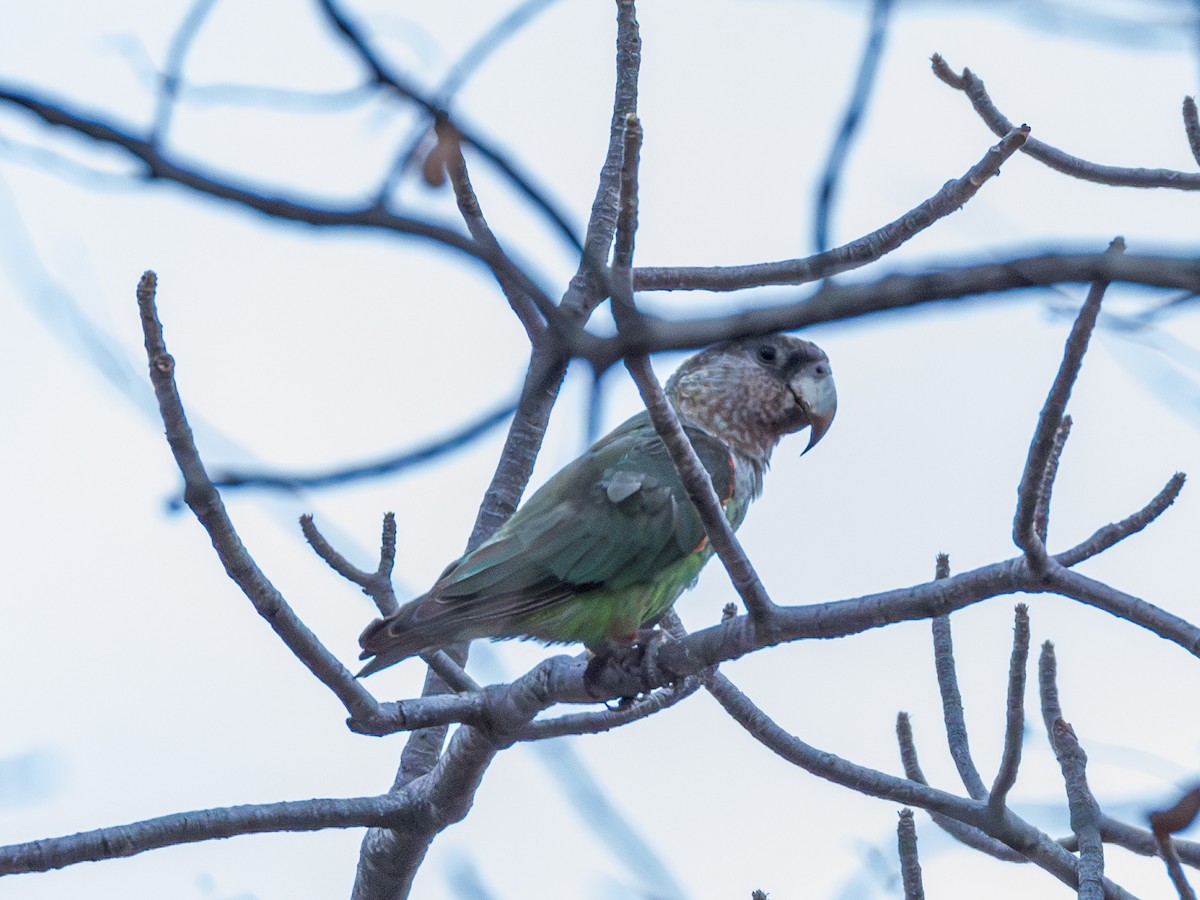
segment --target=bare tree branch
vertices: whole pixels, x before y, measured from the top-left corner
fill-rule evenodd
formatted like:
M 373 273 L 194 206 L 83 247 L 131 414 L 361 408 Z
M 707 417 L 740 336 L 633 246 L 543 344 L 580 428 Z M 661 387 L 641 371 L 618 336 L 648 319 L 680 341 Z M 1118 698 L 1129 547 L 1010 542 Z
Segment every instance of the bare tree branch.
M 549 343 L 534 347 L 522 394 L 494 475 L 482 503 L 467 548 L 478 546 L 515 511 L 530 475 L 565 368 L 555 349 Z M 416 835 L 387 828 L 371 828 L 363 838 L 352 897 L 359 900 L 405 895 L 434 835 L 449 822 L 427 821 Z M 445 721 L 413 731 L 405 745 L 392 789 L 398 792 L 419 779 L 433 778 L 446 757 L 442 752 L 448 730 Z M 431 664 L 422 689 L 422 699 L 434 698 L 451 690 L 450 685 Z M 466 662 L 469 647 L 465 643 L 438 650 L 460 669 Z M 474 779 L 461 782 L 468 801 L 491 758 L 486 756 L 472 770 Z M 470 729 L 462 728 L 455 738 L 468 742 Z
M 607 296 L 607 279 L 593 275 L 593 260 L 604 260 L 613 239 L 619 194 L 620 167 L 624 151 L 624 123 L 627 116 L 636 113 L 637 81 L 640 64 L 640 39 L 633 0 L 617 0 L 616 87 L 608 153 L 599 178 L 599 184 L 589 220 L 581 263 L 563 298 L 560 308 L 581 320 Z M 473 545 L 489 535 L 516 510 L 533 467 L 564 374 L 568 355 L 548 341 L 546 347 L 535 347 L 518 410 L 499 462 L 481 508 L 472 535 Z
M 892 274 L 862 285 L 825 282 L 817 292 L 794 302 L 748 310 L 718 317 L 664 321 L 644 314 L 638 333 L 606 338 L 580 336 L 570 352 L 587 360 L 595 369 L 604 370 L 626 355 L 698 348 L 723 340 L 799 329 L 826 322 L 849 321 L 859 317 L 936 302 L 1062 284 L 1108 281 L 1200 292 L 1200 259 L 1132 254 L 1084 254 L 1050 253 L 975 265 L 947 266 L 912 274 Z
M 332 828 L 347 828 L 397 823 L 406 817 L 412 805 L 410 798 L 385 795 L 340 799 L 317 799 L 195 810 L 71 835 L 0 847 L 0 874 L 43 872 L 85 862 L 128 857 L 154 849 L 250 834 L 311 831 Z
M 1175 643 L 1194 655 L 1200 655 L 1200 629 L 1186 620 L 1145 601 L 1071 570 L 1057 567 L 1047 581 L 1047 589 L 1109 613 L 1146 629 L 1157 635 Z
M 867 40 L 858 69 L 854 85 L 819 182 L 814 225 L 814 246 L 818 255 L 829 249 L 829 223 L 833 201 L 839 179 L 870 98 L 883 48 L 892 0 L 873 0 Z
M 626 122 L 629 116 L 637 116 L 638 86 L 641 58 L 641 39 L 634 0 L 616 0 L 617 18 L 617 49 L 615 87 L 608 148 L 599 175 L 597 189 L 591 209 L 580 264 L 569 285 L 562 305 L 584 318 L 611 293 L 605 264 L 614 239 L 620 200 L 620 180 L 625 151 Z
M 142 276 L 137 292 L 150 374 L 171 449 L 185 482 L 185 501 L 207 532 L 226 571 L 285 644 L 308 669 L 339 698 L 353 718 L 371 718 L 379 712 L 378 703 L 300 620 L 283 597 L 257 566 L 242 543 L 226 512 L 219 493 L 209 479 L 195 445 L 174 380 L 175 362 L 166 349 L 155 303 L 156 275 L 148 271 Z
M 963 702 L 958 686 L 949 615 L 940 615 L 931 619 L 936 675 L 942 704 L 945 730 L 950 753 L 969 796 L 976 801 L 987 801 L 987 792 L 971 755 L 965 720 Z M 948 558 L 942 553 L 938 558 L 937 580 L 942 580 L 949 577 Z
M 349 728 L 364 735 L 412 731 L 391 789 L 380 797 L 302 801 L 190 813 L 0 849 L 0 864 L 46 868 L 234 834 L 333 827 L 367 827 L 353 896 L 359 899 L 405 896 L 434 837 L 466 815 L 491 760 L 515 742 L 609 730 L 672 707 L 704 684 L 734 719 L 773 752 L 821 777 L 871 796 L 924 808 L 950 833 L 999 858 L 1032 861 L 1088 898 L 1129 896 L 1103 877 L 1103 840 L 1143 849 L 1157 840 L 1181 896 L 1191 896 L 1169 830 L 1159 821 L 1150 835 L 1104 817 L 1086 785 L 1083 751 L 1058 710 L 1053 671 L 1043 676 L 1044 710 L 1067 787 L 1075 838 L 1058 843 L 1009 811 L 1005 800 L 1019 771 L 1029 630 L 1027 610 L 1019 605 L 1010 664 L 1004 754 L 990 795 L 971 758 L 947 615 L 996 595 L 1054 592 L 1110 612 L 1200 656 L 1200 628 L 1167 611 L 1067 569 L 1140 531 L 1170 506 L 1184 483 L 1177 474 L 1148 506 L 1058 556 L 1046 551 L 1050 498 L 1069 423 L 1063 414 L 1107 283 L 1121 281 L 1200 293 L 1200 260 L 1181 257 L 1122 255 L 1117 241 L 1107 254 L 1051 254 L 888 277 L 868 285 L 830 285 L 790 304 L 708 319 L 665 320 L 641 313 L 634 304 L 634 289 L 731 289 L 775 283 L 799 284 L 879 258 L 964 202 L 1018 149 L 1071 166 L 1076 176 L 1197 189 L 1200 175 L 1098 167 L 1046 147 L 994 114 L 1005 138 L 964 177 L 894 223 L 844 247 L 809 258 L 747 267 L 633 269 L 641 131 L 637 108 L 640 39 L 633 0 L 617 0 L 617 72 L 609 146 L 582 246 L 546 198 L 503 159 L 451 120 L 445 98 L 420 91 L 394 70 L 338 0 L 319 0 L 327 18 L 367 70 L 374 87 L 409 98 L 432 117 L 438 142 L 424 161 L 431 182 L 449 173 L 469 238 L 450 226 L 396 216 L 387 207 L 390 179 L 372 207 L 326 210 L 260 194 L 181 164 L 164 150 L 189 45 L 213 2 L 197 0 L 170 47 L 147 137 L 64 109 L 46 99 L 0 88 L 0 103 L 23 107 L 46 122 L 123 149 L 150 179 L 166 179 L 276 217 L 323 226 L 378 228 L 438 241 L 487 264 L 525 327 L 533 353 L 493 482 L 484 498 L 467 548 L 477 547 L 518 507 L 569 361 L 589 362 L 597 379 L 620 358 L 627 365 L 749 613 L 661 644 L 641 671 L 605 670 L 593 679 L 583 658 L 552 657 L 509 684 L 481 687 L 463 669 L 467 645 L 428 655 L 424 697 L 382 705 L 362 688 L 295 615 L 242 546 L 191 437 L 155 309 L 153 273 L 146 273 L 138 291 L 151 375 L 173 453 L 184 477 L 186 501 L 208 532 L 225 569 L 298 658 L 337 695 L 350 713 Z M 707 477 L 655 379 L 646 354 L 975 295 L 1081 281 L 1091 283 L 1029 450 L 1014 519 L 1014 539 L 1025 555 L 951 577 L 944 555 L 932 583 L 828 603 L 780 607 L 770 599 L 728 525 Z M 907 780 L 869 769 L 811 747 L 783 730 L 714 669 L 716 664 L 781 642 L 848 635 L 919 617 L 932 619 L 947 735 L 970 799 L 936 790 L 924 782 L 906 716 L 897 725 Z M 504 251 L 480 209 L 460 147 L 464 140 L 490 158 L 582 251 L 577 271 L 557 305 Z M 307 516 L 301 524 L 318 555 L 388 612 L 398 607 L 390 581 L 396 553 L 395 518 L 387 515 L 376 572 L 358 569 L 326 542 Z M 907 896 L 922 896 L 912 812 L 905 809 L 898 830 Z M 538 719 L 554 704 L 591 702 L 599 696 L 641 698 L 620 706 Z M 935 56 L 938 75 L 971 95 L 978 108 L 990 99 L 969 70 L 957 77 Z M 605 338 L 584 330 L 588 316 L 609 297 L 619 334 Z M 1184 104 L 1185 127 L 1195 150 L 1200 144 L 1195 104 Z M 891 0 L 876 0 L 876 40 Z M 859 73 L 865 84 L 879 51 L 877 42 Z M 1200 848 L 1180 841 L 1179 853 L 1200 860 Z M 862 109 L 859 96 L 847 116 L 850 126 Z M 539 8 L 549 0 L 528 0 L 522 9 Z
M 1022 149 L 1027 154 L 1053 169 L 1075 178 L 1107 185 L 1141 188 L 1172 188 L 1180 190 L 1200 190 L 1200 174 L 1166 169 L 1128 168 L 1098 164 L 1073 156 L 1036 139 L 1030 139 Z M 996 135 L 1004 135 L 1013 129 L 1012 124 L 995 106 L 985 89 L 982 80 L 965 67 L 960 75 L 955 73 L 940 55 L 935 53 L 931 58 L 934 74 L 948 85 L 966 94 L 982 120 Z
M 537 666 L 511 684 L 472 695 L 462 695 L 461 700 L 481 703 L 479 727 L 465 725 L 456 730 L 443 753 L 426 737 L 441 729 L 426 729 L 416 733 L 406 747 L 392 793 L 413 799 L 414 814 L 398 825 L 372 827 L 364 837 L 352 896 L 357 900 L 370 898 L 406 896 L 418 869 L 435 835 L 466 816 L 484 773 L 499 751 L 511 745 L 537 714 L 555 702 L 554 673 L 567 658 L 557 656 Z M 424 697 L 421 702 L 440 698 Z
M 344 466 L 337 466 L 321 471 L 287 474 L 276 471 L 256 471 L 244 469 L 220 469 L 213 477 L 214 486 L 227 489 L 256 488 L 291 491 L 334 486 L 362 479 L 375 478 L 400 472 L 453 452 L 465 446 L 512 418 L 518 405 L 510 401 L 484 414 L 449 434 L 418 446 L 375 461 Z
M 966 824 L 954 818 L 931 811 L 929 815 L 935 824 L 953 838 L 968 847 L 984 853 L 991 857 L 1001 861 L 1020 864 L 1028 863 L 1029 860 L 1016 851 L 974 826 Z M 910 718 L 906 712 L 899 712 L 896 721 L 896 733 L 903 768 L 908 779 L 924 785 L 929 783 L 920 766 L 913 736 Z
M 1038 500 L 1034 512 L 1033 523 L 1034 531 L 1044 546 L 1047 539 L 1051 500 L 1060 460 L 1072 427 L 1072 418 L 1064 414 L 1055 434 L 1052 448 L 1042 473 L 1042 480 L 1038 493 Z
M 27 110 L 51 126 L 62 127 L 102 143 L 120 148 L 144 165 L 146 179 L 174 182 L 203 194 L 250 208 L 273 218 L 326 227 L 358 226 L 412 235 L 446 245 L 486 262 L 472 240 L 447 226 L 399 215 L 375 205 L 353 208 L 324 208 L 257 192 L 250 188 L 237 186 L 232 181 L 215 179 L 175 162 L 161 152 L 154 142 L 124 130 L 103 119 L 72 111 L 64 104 L 52 103 L 9 87 L 0 87 L 0 102 Z
M 690 499 L 697 509 L 709 540 L 726 568 L 735 587 L 757 625 L 769 633 L 773 604 L 736 537 L 714 490 L 711 478 L 693 448 L 655 376 L 646 355 L 626 357 L 626 366 L 637 387 L 657 432 L 667 449 Z M 621 334 L 639 329 L 641 317 L 633 304 L 632 265 L 637 216 L 637 178 L 642 129 L 635 115 L 626 118 L 623 160 L 620 175 L 620 201 L 612 269 L 614 316 Z
M 460 150 L 457 132 L 448 122 L 439 122 L 436 128 L 440 143 L 444 145 L 443 158 L 453 187 L 460 212 L 473 238 L 482 246 L 489 248 L 492 257 L 504 263 L 493 270 L 509 303 L 524 327 L 531 344 L 539 340 L 546 327 L 534 299 L 523 290 L 521 281 L 511 276 L 510 271 L 516 267 L 504 252 L 486 220 L 474 191 L 465 161 Z
M 1036 522 L 1039 508 L 1045 508 L 1044 490 L 1053 484 L 1048 475 L 1055 453 L 1067 403 L 1080 370 L 1108 282 L 1098 281 L 1092 286 L 1068 337 L 1062 361 L 1039 417 L 1018 490 L 1018 501 L 1014 519 L 1013 538 L 1016 545 L 1023 550 L 1030 565 L 1038 573 L 1043 575 L 1052 564 Z M 1124 241 L 1117 237 L 1110 245 L 1109 252 L 1118 255 L 1124 251 Z
M 392 580 L 396 549 L 396 522 L 394 512 L 387 512 L 384 517 L 382 530 L 380 560 L 375 572 L 367 572 L 354 566 L 338 551 L 333 547 L 317 528 L 312 516 L 307 514 L 300 517 L 301 530 L 314 552 L 342 577 L 357 585 L 374 600 L 381 615 L 388 615 L 400 608 L 395 596 Z
M 468 550 L 478 546 L 515 511 L 532 472 L 569 358 L 555 339 L 535 343 L 522 394 L 493 478 L 482 502 L 468 544 Z M 600 245 L 606 256 L 616 224 L 608 218 L 613 180 L 610 170 L 614 162 L 619 172 L 623 136 L 614 125 L 636 111 L 636 89 L 641 47 L 632 0 L 618 0 L 616 92 L 609 151 L 588 225 L 580 267 L 560 306 L 582 321 L 606 295 L 605 278 L 594 278 L 593 269 L 601 262 Z M 366 900 L 406 893 L 432 839 L 454 819 L 431 821 L 415 833 L 373 828 L 364 838 L 354 889 L 354 900 Z M 413 733 L 406 745 L 394 786 L 398 788 L 422 777 L 434 778 L 456 746 L 473 746 L 480 740 L 471 728 L 460 728 L 446 753 L 439 755 L 447 731 L 444 726 Z M 480 752 L 474 781 L 462 780 L 456 800 L 467 805 L 491 757 Z M 444 692 L 445 684 L 431 669 L 426 678 L 423 696 Z M 469 646 L 462 644 L 445 649 L 453 662 L 463 665 Z M 557 320 L 540 305 L 552 325 Z
M 593 703 L 599 698 L 616 699 L 646 693 L 691 675 L 701 675 L 707 668 L 775 644 L 799 640 L 843 637 L 895 623 L 936 617 L 990 598 L 1021 592 L 1038 593 L 1054 591 L 1104 609 L 1103 598 L 1094 596 L 1093 581 L 1060 585 L 1057 574 L 1049 583 L 1031 574 L 1020 557 L 910 588 L 892 590 L 847 600 L 799 606 L 778 606 L 773 616 L 774 633 L 766 636 L 743 615 L 664 644 L 656 655 L 660 678 L 649 678 L 645 672 L 635 674 L 609 667 L 590 680 L 585 680 L 586 661 L 559 655 L 534 667 L 550 686 L 549 693 L 559 703 Z M 1143 601 L 1107 588 L 1119 597 L 1119 603 L 1110 603 L 1110 612 L 1176 643 L 1200 658 L 1200 628 Z M 391 728 L 380 727 L 371 734 L 406 729 L 398 717 Z M 406 711 L 417 710 L 419 701 L 407 701 Z M 465 710 L 470 701 L 464 699 L 455 710 Z M 1084 576 L 1063 569 L 1071 578 Z M 374 722 L 383 725 L 383 711 Z M 452 715 L 443 721 L 461 721 Z
M 535 721 L 524 729 L 518 738 L 523 741 L 535 741 L 560 736 L 602 733 L 645 718 L 672 707 L 696 692 L 701 685 L 699 678 L 692 676 L 671 685 L 656 690 L 633 702 L 611 709 L 606 707 L 600 710 L 571 714 L 565 714 L 554 718 Z
M 150 142 L 158 146 L 165 140 L 169 130 L 171 118 L 181 82 L 183 66 L 186 56 L 202 25 L 216 4 L 216 0 L 195 0 L 176 32 L 168 49 L 164 70 L 160 76 L 153 122 L 150 133 Z
M 1057 685 L 1057 667 L 1053 644 L 1047 640 L 1043 645 L 1039 660 L 1039 688 L 1042 714 L 1052 748 L 1060 764 L 1065 784 L 1072 829 L 1077 838 L 1080 856 L 1079 867 L 1079 897 L 1096 900 L 1103 895 L 1103 847 L 1100 832 L 1101 814 L 1098 805 L 1087 784 L 1085 771 L 1086 757 L 1073 731 L 1063 718 Z
M 373 599 L 382 615 L 388 615 L 399 609 L 391 579 L 396 549 L 396 526 L 394 513 L 388 512 L 384 518 L 380 562 L 376 571 L 368 573 L 354 566 L 324 538 L 316 527 L 311 515 L 300 516 L 300 524 L 306 539 L 315 552 L 337 573 L 358 586 Z M 443 651 L 438 650 L 421 656 L 442 681 L 457 692 L 477 692 L 482 689 L 460 666 Z M 368 732 L 379 724 L 375 717 L 371 723 L 362 723 L 356 730 Z
M 319 0 L 318 4 L 334 27 L 344 38 L 363 64 L 375 84 L 389 88 L 423 108 L 436 121 L 451 122 L 460 135 L 499 170 L 533 205 L 541 210 L 571 246 L 578 250 L 582 250 L 578 237 L 564 215 L 542 190 L 534 186 L 529 177 L 519 171 L 513 162 L 472 129 L 466 127 L 438 102 L 427 97 L 391 67 L 372 49 L 366 36 L 333 0 Z
M 1084 542 L 1056 556 L 1060 563 L 1068 568 L 1107 550 L 1117 542 L 1141 531 L 1165 512 L 1176 500 L 1186 482 L 1186 474 L 1177 471 L 1168 481 L 1161 491 L 1142 509 L 1120 521 L 1103 526 Z
M 1013 643 L 1009 670 L 1005 738 L 1002 756 L 988 801 L 993 811 L 999 815 L 1006 807 L 1007 797 L 1016 780 L 1021 759 L 1022 744 L 1024 729 L 1024 708 L 1027 664 L 1030 642 L 1030 626 L 1028 608 L 1025 604 L 1017 604 L 1015 611 Z
M 1099 899 L 1103 895 L 1102 879 L 1104 867 L 1103 846 L 1099 824 L 1101 816 L 1098 804 L 1088 785 L 1086 778 L 1086 756 L 1070 725 L 1060 718 L 1055 723 L 1055 729 L 1051 736 L 1052 743 L 1060 762 L 1066 787 L 1072 829 L 1078 838 L 1080 883 L 1078 897 Z
M 504 46 L 517 30 L 551 5 L 556 0 L 526 0 L 507 13 L 473 43 L 449 69 L 438 86 L 431 94 L 438 106 L 447 107 L 454 96 L 494 51 Z M 421 125 L 405 143 L 405 149 L 397 154 L 391 170 L 382 182 L 377 198 L 382 203 L 395 189 L 404 172 L 408 170 L 421 145 L 432 133 L 427 123 Z
M 981 829 L 1016 850 L 1067 885 L 1077 887 L 1077 860 L 1049 837 L 1010 812 L 1000 820 L 993 816 L 986 803 L 957 797 L 910 780 L 897 778 L 850 762 L 827 752 L 819 751 L 783 730 L 721 674 L 714 672 L 705 682 L 706 687 L 728 713 L 754 737 L 782 758 L 824 779 L 864 794 L 938 812 Z M 1104 896 L 1109 898 L 1132 898 L 1124 889 L 1106 879 Z
M 1030 129 L 1022 125 L 1008 134 L 997 144 L 990 148 L 981 160 L 959 179 L 949 181 L 934 195 L 889 224 L 842 246 L 805 258 L 739 266 L 694 267 L 686 266 L 660 267 L 639 267 L 634 269 L 634 286 L 637 291 L 682 290 L 728 291 L 772 285 L 804 284 L 860 267 L 881 258 L 936 222 L 961 208 L 987 182 L 1000 172 L 1000 168 L 1027 140 Z
M 924 900 L 922 876 L 917 847 L 917 838 L 913 810 L 905 808 L 900 811 L 898 825 L 898 852 L 900 860 L 900 867 L 905 900 Z

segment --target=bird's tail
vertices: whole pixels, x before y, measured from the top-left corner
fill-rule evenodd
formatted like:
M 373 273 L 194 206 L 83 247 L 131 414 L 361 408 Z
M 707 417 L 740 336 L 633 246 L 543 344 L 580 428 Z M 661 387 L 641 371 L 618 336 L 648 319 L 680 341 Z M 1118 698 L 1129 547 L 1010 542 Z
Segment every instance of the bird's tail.
M 404 605 L 395 613 L 375 620 L 360 634 L 359 641 L 362 651 L 359 659 L 370 659 L 356 675 L 361 678 L 429 649 L 435 642 L 418 621 L 418 600 Z

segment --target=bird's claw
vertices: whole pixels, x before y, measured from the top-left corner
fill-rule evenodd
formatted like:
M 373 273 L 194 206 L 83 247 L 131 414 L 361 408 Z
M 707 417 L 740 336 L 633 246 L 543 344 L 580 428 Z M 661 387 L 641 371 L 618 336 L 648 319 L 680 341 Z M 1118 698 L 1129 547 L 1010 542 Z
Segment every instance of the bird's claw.
M 639 682 L 643 687 L 636 695 L 620 697 L 616 708 L 621 709 L 660 686 L 674 682 L 674 677 L 661 668 L 657 661 L 663 642 L 674 639 L 668 633 L 656 627 L 642 628 L 633 641 L 628 643 L 610 639 L 601 644 L 589 648 L 592 654 L 583 677 L 587 691 L 599 699 L 606 693 L 600 686 L 605 669 L 613 668 L 621 675 Z

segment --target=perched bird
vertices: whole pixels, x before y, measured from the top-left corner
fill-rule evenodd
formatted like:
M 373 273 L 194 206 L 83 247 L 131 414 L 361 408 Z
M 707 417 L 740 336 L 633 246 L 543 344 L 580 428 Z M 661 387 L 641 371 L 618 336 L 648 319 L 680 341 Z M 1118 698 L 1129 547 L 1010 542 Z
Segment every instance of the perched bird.
M 549 643 L 581 642 L 594 650 L 633 640 L 641 627 L 653 625 L 693 583 L 712 553 L 701 520 L 645 410 L 615 429 L 549 480 L 487 541 L 447 567 L 430 591 L 366 627 L 360 638 L 363 659 L 371 659 L 358 675 L 370 674 L 411 656 L 463 640 L 478 638 L 533 638 Z M 807 453 L 829 429 L 836 410 L 836 394 L 827 355 L 813 343 L 784 334 L 715 344 L 686 360 L 667 382 L 666 394 L 711 479 L 731 526 L 739 527 L 751 501 L 759 495 L 771 452 L 783 435 L 811 427 Z

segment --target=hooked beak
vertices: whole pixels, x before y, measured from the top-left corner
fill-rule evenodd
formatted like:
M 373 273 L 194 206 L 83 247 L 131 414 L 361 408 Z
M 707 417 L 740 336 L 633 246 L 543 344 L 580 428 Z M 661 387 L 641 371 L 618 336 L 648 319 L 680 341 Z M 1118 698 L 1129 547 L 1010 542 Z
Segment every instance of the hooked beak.
M 792 379 L 790 386 L 799 403 L 807 415 L 811 426 L 810 439 L 802 455 L 812 449 L 821 439 L 829 429 L 836 413 L 837 405 L 837 397 L 833 378 L 827 363 L 811 368 L 803 370 Z

